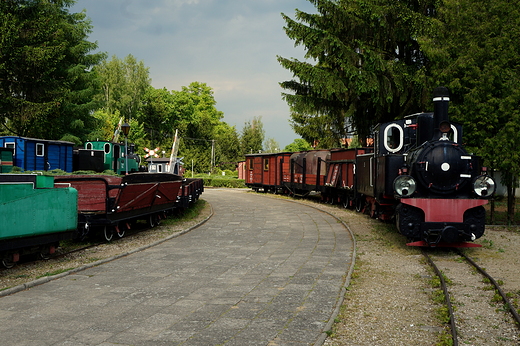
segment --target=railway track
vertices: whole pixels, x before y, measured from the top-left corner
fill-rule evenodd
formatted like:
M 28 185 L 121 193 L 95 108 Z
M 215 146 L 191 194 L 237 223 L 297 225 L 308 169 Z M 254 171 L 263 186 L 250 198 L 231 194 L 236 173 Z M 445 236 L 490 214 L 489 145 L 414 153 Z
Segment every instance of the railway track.
M 481 345 L 485 344 L 504 345 L 516 345 L 520 340 L 520 317 L 514 305 L 500 286 L 501 282 L 492 277 L 471 258 L 459 250 L 455 250 L 449 253 L 428 254 L 427 250 L 423 249 L 422 253 L 439 279 L 444 296 L 445 309 L 449 322 L 452 341 L 454 346 L 461 344 L 466 345 Z M 488 328 L 494 329 L 493 333 L 487 333 Z

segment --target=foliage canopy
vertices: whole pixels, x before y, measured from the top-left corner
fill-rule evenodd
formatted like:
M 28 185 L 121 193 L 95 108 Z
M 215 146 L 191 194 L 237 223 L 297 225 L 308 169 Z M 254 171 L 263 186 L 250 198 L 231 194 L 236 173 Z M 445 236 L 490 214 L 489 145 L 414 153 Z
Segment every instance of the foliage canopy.
M 85 139 L 87 129 L 93 126 L 95 121 L 90 112 L 97 107 L 92 99 L 97 87 L 95 79 L 91 69 L 104 57 L 104 53 L 90 54 L 98 46 L 86 39 L 92 28 L 84 13 L 69 13 L 67 8 L 74 2 L 70 0 L 41 1 L 19 0 L 7 0 L 0 2 L 0 31 L 2 39 L 0 41 L 0 112 L 4 118 L 4 130 L 19 135 L 47 139 L 57 139 L 64 138 L 79 142 Z

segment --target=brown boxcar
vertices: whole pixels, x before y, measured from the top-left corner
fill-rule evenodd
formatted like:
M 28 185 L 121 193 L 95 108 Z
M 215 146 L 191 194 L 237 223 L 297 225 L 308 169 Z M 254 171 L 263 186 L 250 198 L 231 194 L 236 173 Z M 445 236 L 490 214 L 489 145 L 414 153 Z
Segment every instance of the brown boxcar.
M 330 158 L 330 150 L 311 150 L 313 151 L 297 152 L 292 154 L 290 159 L 291 163 L 290 167 L 291 171 L 291 183 L 289 187 L 292 193 L 298 195 L 306 195 L 313 191 L 320 191 L 322 186 L 324 186 L 326 177 L 326 163 Z
M 275 193 L 285 188 L 284 182 L 287 182 L 290 176 L 289 169 L 290 159 L 291 153 L 263 153 L 259 154 L 252 154 L 246 155 L 246 159 L 245 168 L 246 172 L 245 177 L 245 185 L 256 191 L 262 190 L 262 191 L 266 192 L 270 191 Z

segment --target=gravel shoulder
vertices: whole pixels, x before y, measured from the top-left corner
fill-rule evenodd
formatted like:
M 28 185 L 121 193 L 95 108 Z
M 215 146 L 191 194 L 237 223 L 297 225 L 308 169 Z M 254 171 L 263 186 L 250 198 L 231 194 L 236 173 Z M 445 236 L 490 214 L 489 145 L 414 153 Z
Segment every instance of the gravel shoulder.
M 405 239 L 392 226 L 351 211 L 320 204 L 319 207 L 335 215 L 349 225 L 357 240 L 357 256 L 355 269 L 340 314 L 337 319 L 330 336 L 323 345 L 331 346 L 350 345 L 449 345 L 441 338 L 446 326 L 441 323 L 438 316 L 439 307 L 433 299 L 432 273 L 423 259 L 419 249 L 405 246 Z M 460 260 L 453 259 L 444 265 L 445 275 L 458 274 L 449 289 L 453 292 L 455 305 L 462 316 L 458 318 L 457 323 L 463 323 L 465 328 L 472 331 L 459 338 L 459 344 L 470 345 L 519 345 L 519 329 L 513 327 L 497 328 L 496 317 L 503 323 L 511 323 L 508 313 L 504 312 L 502 304 L 491 302 L 492 292 L 484 293 L 484 285 L 476 272 L 469 276 L 459 275 Z M 489 272 L 495 279 L 503 282 L 502 289 L 509 294 L 517 309 L 520 298 L 520 231 L 518 227 L 487 227 L 485 235 L 475 242 L 484 247 L 467 249 L 466 253 Z M 496 311 L 494 320 L 487 319 L 485 313 L 490 310 Z M 469 309 L 463 309 L 465 303 L 463 299 L 470 299 L 473 304 Z M 464 292 L 468 288 L 476 283 L 477 288 L 471 293 Z

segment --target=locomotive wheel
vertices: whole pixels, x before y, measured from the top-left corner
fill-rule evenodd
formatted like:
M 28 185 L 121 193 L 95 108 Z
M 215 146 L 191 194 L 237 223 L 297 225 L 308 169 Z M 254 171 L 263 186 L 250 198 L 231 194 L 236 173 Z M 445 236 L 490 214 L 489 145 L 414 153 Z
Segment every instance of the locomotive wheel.
M 375 219 L 378 218 L 380 212 L 380 208 L 378 204 L 374 201 L 374 202 L 370 204 L 370 217 Z
M 105 226 L 103 231 L 104 239 L 108 242 L 110 242 L 113 238 L 114 232 L 112 228 L 113 227 Z

